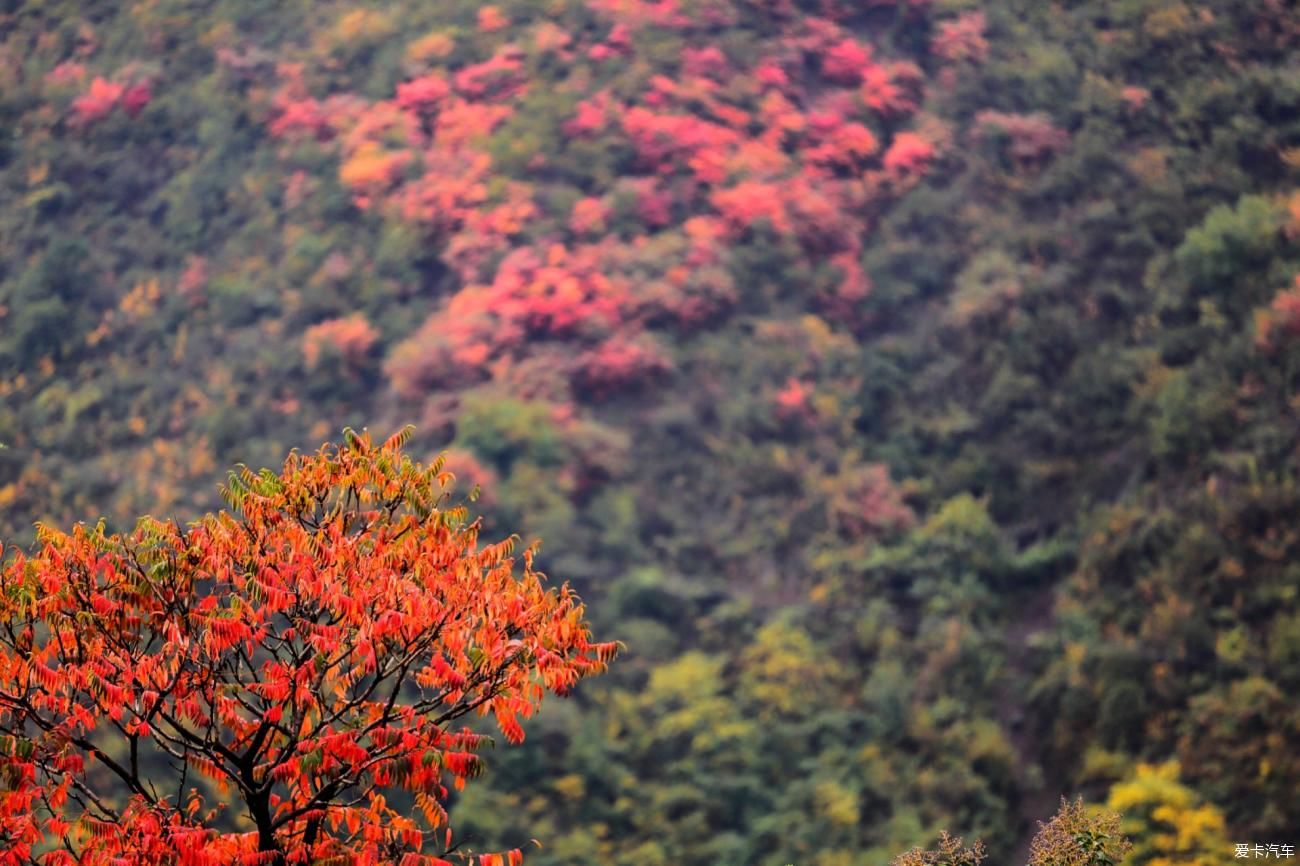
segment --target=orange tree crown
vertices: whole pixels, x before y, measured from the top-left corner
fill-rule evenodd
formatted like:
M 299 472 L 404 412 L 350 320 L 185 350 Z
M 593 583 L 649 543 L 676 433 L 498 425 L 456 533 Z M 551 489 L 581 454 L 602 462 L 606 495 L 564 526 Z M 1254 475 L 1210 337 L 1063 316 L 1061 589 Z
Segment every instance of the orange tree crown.
M 605 670 L 618 645 L 593 642 L 580 601 L 567 585 L 549 588 L 533 566 L 533 548 L 514 556 L 514 539 L 486 545 L 464 507 L 450 507 L 442 460 L 425 467 L 402 453 L 409 429 L 380 444 L 346 430 L 344 444 L 288 457 L 281 472 L 240 470 L 222 491 L 230 509 L 184 527 L 144 517 L 127 536 L 79 525 L 68 534 L 40 526 L 36 551 L 13 556 L 0 569 L 0 866 L 37 861 L 47 864 L 241 864 L 344 863 L 443 864 L 453 846 L 444 808 L 449 785 L 458 788 L 482 769 L 477 751 L 487 738 L 452 723 L 472 713 L 492 715 L 507 740 L 517 743 L 546 691 L 566 695 L 582 677 Z M 240 803 L 247 818 L 224 814 L 208 802 L 213 793 Z M 518 850 L 479 858 L 486 864 L 518 863 Z

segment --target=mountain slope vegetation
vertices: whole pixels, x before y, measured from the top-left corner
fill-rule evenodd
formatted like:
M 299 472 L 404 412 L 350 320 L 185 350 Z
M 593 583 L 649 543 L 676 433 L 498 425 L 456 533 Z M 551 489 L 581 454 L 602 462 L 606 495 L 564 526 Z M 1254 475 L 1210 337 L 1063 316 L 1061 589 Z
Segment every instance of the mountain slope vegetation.
M 539 565 L 589 598 L 598 630 L 629 646 L 612 674 L 541 714 L 528 744 L 489 756 L 489 776 L 457 804 L 455 821 L 480 849 L 502 850 L 541 838 L 533 863 L 867 865 L 950 831 L 984 839 L 994 860 L 1020 849 L 1065 794 L 1186 809 L 1225 839 L 1271 841 L 1299 825 L 1300 547 L 1296 452 L 1300 372 L 1300 14 L 1289 0 L 995 0 L 505 0 L 495 3 L 48 0 L 7 5 L 0 22 L 0 394 L 0 528 L 23 543 L 37 520 L 62 525 L 99 513 L 118 528 L 139 512 L 186 519 L 213 507 L 220 466 L 273 464 L 290 448 L 312 449 L 344 427 L 418 425 L 411 449 L 448 456 L 465 489 L 481 484 L 488 523 L 545 539 Z M 1159 857 L 1169 829 L 1151 816 L 1134 850 Z M 1196 863 L 1228 856 L 1205 844 Z

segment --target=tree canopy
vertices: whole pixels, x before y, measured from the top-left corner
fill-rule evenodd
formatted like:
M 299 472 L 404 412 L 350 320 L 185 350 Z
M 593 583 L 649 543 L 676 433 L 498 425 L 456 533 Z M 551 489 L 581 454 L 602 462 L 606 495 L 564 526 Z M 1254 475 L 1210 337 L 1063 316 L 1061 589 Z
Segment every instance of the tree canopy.
M 453 724 L 470 714 L 491 715 L 508 742 L 517 743 L 546 692 L 567 696 L 580 679 L 605 669 L 617 645 L 592 641 L 582 605 L 568 586 L 546 588 L 530 549 L 513 556 L 513 539 L 484 545 L 465 507 L 451 505 L 441 461 L 423 467 L 401 451 L 407 431 L 379 444 L 348 431 L 345 444 L 287 458 L 281 472 L 234 472 L 223 492 L 232 508 L 185 526 L 146 517 L 126 536 L 79 524 L 69 534 L 42 526 L 35 553 L 15 555 L 0 572 L 0 861 L 6 864 L 270 864 L 341 862 L 439 866 L 454 847 L 445 809 L 448 793 L 479 773 L 485 735 Z M 217 797 L 206 799 L 196 781 L 207 781 Z

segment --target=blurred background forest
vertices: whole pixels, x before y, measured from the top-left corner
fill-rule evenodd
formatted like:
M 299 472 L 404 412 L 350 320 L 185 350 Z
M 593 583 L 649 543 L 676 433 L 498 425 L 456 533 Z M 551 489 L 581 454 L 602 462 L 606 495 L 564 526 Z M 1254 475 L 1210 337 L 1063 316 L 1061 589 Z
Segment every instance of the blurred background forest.
M 457 801 L 452 821 L 475 848 L 494 850 L 542 839 L 532 864 L 869 866 L 949 829 L 986 840 L 993 862 L 1007 862 L 1067 793 L 1123 811 L 1136 863 L 1226 864 L 1234 842 L 1300 842 L 1300 486 L 1300 10 L 1292 0 L 525 0 L 328 0 L 14 0 L 0 4 L 0 443 L 0 537 L 26 544 L 38 519 L 62 526 L 103 515 L 119 530 L 143 513 L 187 519 L 218 506 L 217 485 L 233 462 L 277 466 L 288 448 L 313 449 L 348 424 L 385 434 L 414 421 L 423 454 L 446 450 L 465 490 L 479 483 L 489 531 L 544 538 L 542 567 L 587 598 L 598 633 L 630 647 L 612 673 L 540 714 L 525 745 L 489 755 L 490 773 Z

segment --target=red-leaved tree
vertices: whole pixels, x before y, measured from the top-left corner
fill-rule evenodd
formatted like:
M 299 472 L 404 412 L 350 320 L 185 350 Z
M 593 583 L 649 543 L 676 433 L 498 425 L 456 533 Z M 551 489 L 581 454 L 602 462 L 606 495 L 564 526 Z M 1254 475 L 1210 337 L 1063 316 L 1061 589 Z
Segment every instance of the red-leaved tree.
M 482 767 L 476 752 L 488 738 L 453 724 L 470 713 L 492 714 L 507 740 L 515 742 L 546 691 L 562 695 L 612 660 L 617 644 L 592 642 L 581 602 L 567 586 L 546 588 L 528 549 L 515 561 L 511 541 L 480 545 L 477 522 L 448 502 L 449 475 L 439 461 L 425 468 L 402 453 L 408 430 L 379 445 L 348 431 L 345 444 L 287 458 L 282 472 L 234 472 L 224 494 L 232 509 L 184 527 L 146 517 L 127 536 L 79 525 L 69 534 L 41 527 L 36 551 L 12 556 L 0 571 L 0 864 L 432 864 L 444 864 L 454 847 L 443 803 Z M 478 856 L 482 866 L 516 865 L 523 856 L 518 851 Z

